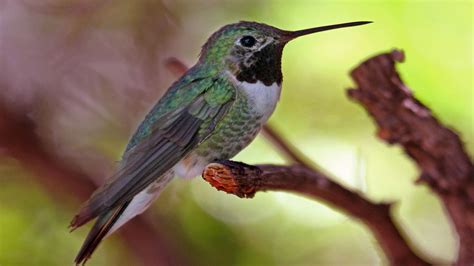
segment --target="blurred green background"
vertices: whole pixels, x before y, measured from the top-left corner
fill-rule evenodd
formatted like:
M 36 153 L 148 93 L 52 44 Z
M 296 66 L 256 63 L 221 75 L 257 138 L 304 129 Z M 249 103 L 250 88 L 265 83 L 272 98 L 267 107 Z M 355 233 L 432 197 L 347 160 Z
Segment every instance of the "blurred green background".
M 473 1 L 210 1 L 61 1 L 0 1 L 1 32 L 3 37 L 1 85 L 6 84 L 0 95 L 10 105 L 32 117 L 38 125 L 37 133 L 51 150 L 71 166 L 92 176 L 98 184 L 113 171 L 113 162 L 119 159 L 129 136 L 146 111 L 176 77 L 162 66 L 167 57 L 174 56 L 191 65 L 197 59 L 201 46 L 209 35 L 223 25 L 241 20 L 252 20 L 291 30 L 357 20 L 373 20 L 374 24 L 311 35 L 292 42 L 285 49 L 283 57 L 284 86 L 280 103 L 270 123 L 304 153 L 333 174 L 339 182 L 376 202 L 395 201 L 396 220 L 420 254 L 434 261 L 449 263 L 456 257 L 456 239 L 439 201 L 426 187 L 412 184 L 418 175 L 416 167 L 399 148 L 386 145 L 374 137 L 375 127 L 363 109 L 346 97 L 345 90 L 353 85 L 347 72 L 369 56 L 395 48 L 404 49 L 407 60 L 397 68 L 415 96 L 428 106 L 440 120 L 460 133 L 470 154 L 474 153 L 473 132 Z M 253 200 L 240 199 L 215 190 L 200 178 L 192 180 L 174 180 L 146 215 L 152 221 L 157 221 L 156 230 L 165 230 L 175 250 L 193 265 L 381 265 L 387 263 L 372 234 L 359 222 L 322 203 L 287 193 L 258 193 Z M 67 226 L 81 202 L 78 198 L 68 193 L 53 196 L 22 163 L 0 150 L 0 265 L 71 265 L 90 225 L 69 234 Z M 140 262 L 128 249 L 123 239 L 116 235 L 103 242 L 87 265 L 134 265 Z M 259 138 L 234 159 L 249 163 L 285 163 L 265 139 Z

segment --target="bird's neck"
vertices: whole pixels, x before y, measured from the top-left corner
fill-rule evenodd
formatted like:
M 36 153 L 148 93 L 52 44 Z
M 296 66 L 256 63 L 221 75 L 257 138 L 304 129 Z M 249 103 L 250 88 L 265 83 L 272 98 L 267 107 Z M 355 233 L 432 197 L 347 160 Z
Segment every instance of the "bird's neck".
M 279 100 L 281 92 L 281 85 L 275 81 L 269 85 L 265 84 L 260 80 L 255 81 L 257 82 L 252 83 L 245 81 L 239 81 L 232 73 L 228 72 L 229 79 L 234 86 L 236 86 L 241 93 L 241 95 L 245 96 L 250 108 L 252 109 L 259 118 L 262 123 L 265 123 L 274 111 L 277 104 Z
M 237 80 L 241 82 L 245 82 L 253 84 L 260 82 L 266 86 L 270 86 L 275 83 L 281 86 L 282 78 L 281 68 L 281 64 L 280 60 L 272 62 L 272 60 L 268 60 L 271 62 L 262 61 L 260 65 L 257 63 L 248 67 L 242 65 L 235 74 Z

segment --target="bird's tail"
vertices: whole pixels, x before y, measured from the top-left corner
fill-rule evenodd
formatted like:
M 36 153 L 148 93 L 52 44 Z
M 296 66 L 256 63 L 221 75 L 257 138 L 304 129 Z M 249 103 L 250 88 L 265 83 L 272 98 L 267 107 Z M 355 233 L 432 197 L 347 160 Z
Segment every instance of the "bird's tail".
M 88 260 L 103 238 L 109 235 L 136 216 L 144 212 L 159 195 L 172 178 L 174 174 L 172 171 L 161 177 L 157 182 L 151 184 L 145 189 L 136 195 L 130 200 L 114 209 L 106 211 L 102 214 L 100 214 L 82 246 L 75 260 L 76 265 L 84 264 Z M 86 212 L 87 215 L 81 217 L 81 213 L 75 217 L 71 223 L 70 227 L 74 230 L 93 218 L 95 218 Z M 83 210 L 87 210 L 89 202 L 83 208 Z
M 96 221 L 94 225 L 89 233 L 80 250 L 74 261 L 78 265 L 84 265 L 98 246 L 103 238 L 108 235 L 116 222 L 123 213 L 128 206 L 130 201 L 113 210 L 99 216 Z

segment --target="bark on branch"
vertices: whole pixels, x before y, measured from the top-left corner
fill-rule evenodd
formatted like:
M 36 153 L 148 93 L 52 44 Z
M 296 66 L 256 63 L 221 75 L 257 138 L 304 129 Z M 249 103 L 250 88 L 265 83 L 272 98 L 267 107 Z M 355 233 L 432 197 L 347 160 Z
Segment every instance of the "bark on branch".
M 203 178 L 215 188 L 241 197 L 250 198 L 258 191 L 272 190 L 294 192 L 321 200 L 345 213 L 362 221 L 371 229 L 392 265 L 429 265 L 412 251 L 392 219 L 390 211 L 391 204 L 386 203 L 374 204 L 360 195 L 343 187 L 320 172 L 303 165 L 282 166 L 278 165 L 259 165 L 253 166 L 238 162 L 224 160 L 209 164 L 203 172 Z
M 404 53 L 395 49 L 393 52 L 379 55 L 368 60 L 352 71 L 351 76 L 359 88 L 348 90 L 348 95 L 362 105 L 377 123 L 379 138 L 391 144 L 398 144 L 402 146 L 406 154 L 410 156 L 417 164 L 421 172 L 418 183 L 426 183 L 441 199 L 458 234 L 459 246 L 457 265 L 474 265 L 474 166 L 463 147 L 463 143 L 455 132 L 441 124 L 432 114 L 430 109 L 414 98 L 411 92 L 401 79 L 395 68 L 395 64 L 404 60 Z

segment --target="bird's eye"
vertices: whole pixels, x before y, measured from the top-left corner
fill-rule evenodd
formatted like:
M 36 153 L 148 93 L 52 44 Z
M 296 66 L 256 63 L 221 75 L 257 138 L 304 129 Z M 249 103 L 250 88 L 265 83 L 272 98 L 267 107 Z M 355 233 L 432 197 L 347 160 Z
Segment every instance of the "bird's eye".
M 256 39 L 254 37 L 250 36 L 243 36 L 240 40 L 241 45 L 245 47 L 251 47 L 255 45 L 256 41 Z

